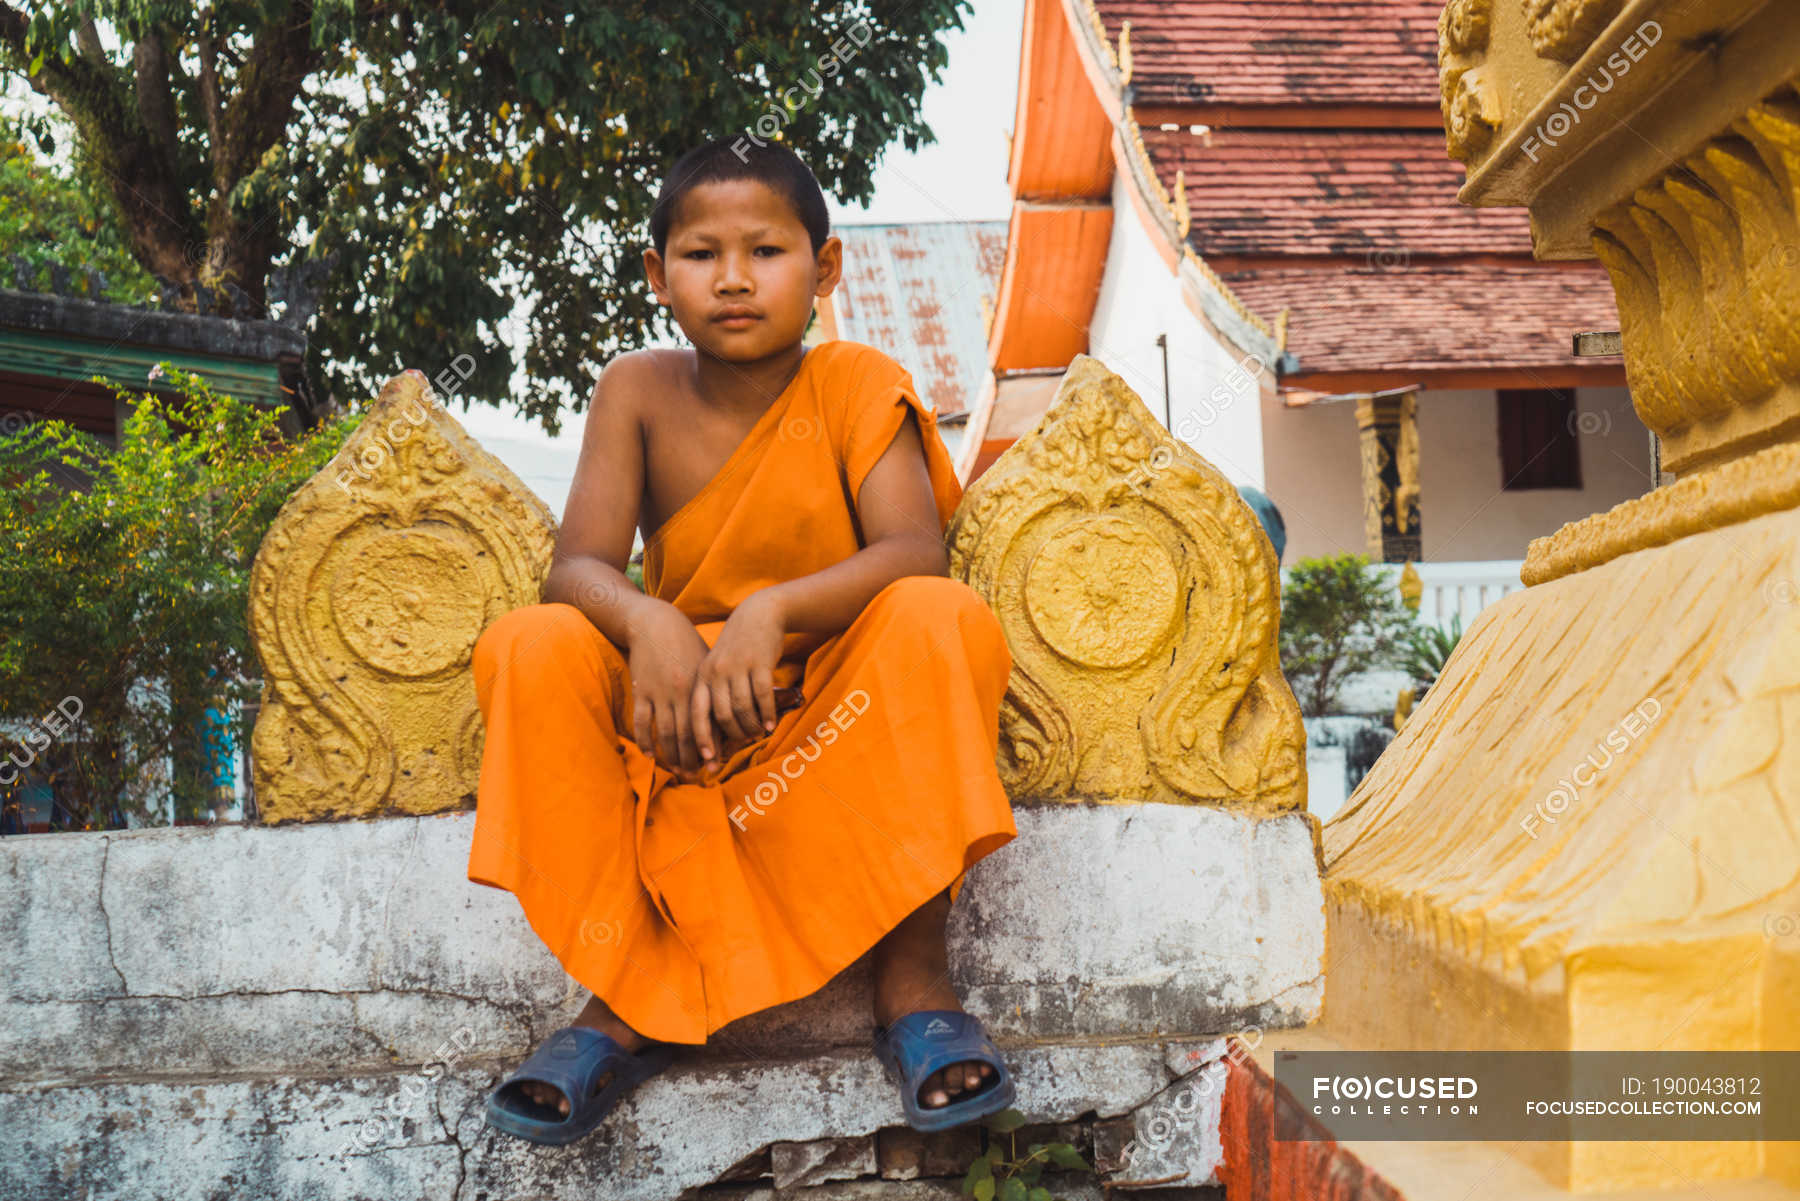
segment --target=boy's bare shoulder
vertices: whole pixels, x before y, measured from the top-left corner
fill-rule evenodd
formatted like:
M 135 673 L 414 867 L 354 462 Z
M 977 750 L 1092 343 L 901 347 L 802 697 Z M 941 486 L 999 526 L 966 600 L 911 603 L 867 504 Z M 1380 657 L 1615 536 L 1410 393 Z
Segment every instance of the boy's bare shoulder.
M 646 348 L 625 352 L 612 358 L 603 369 L 596 383 L 596 399 L 602 394 L 622 393 L 629 398 L 635 398 L 647 387 L 667 387 L 672 382 L 683 378 L 693 352 L 674 348 Z

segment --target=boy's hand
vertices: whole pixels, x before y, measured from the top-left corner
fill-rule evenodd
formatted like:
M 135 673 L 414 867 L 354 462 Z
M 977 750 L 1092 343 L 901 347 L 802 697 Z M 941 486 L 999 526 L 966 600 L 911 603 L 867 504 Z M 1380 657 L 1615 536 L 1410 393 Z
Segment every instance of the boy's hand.
M 634 741 L 667 767 L 693 770 L 701 764 L 690 721 L 689 702 L 698 668 L 708 655 L 707 644 L 691 621 L 674 605 L 659 601 L 648 607 L 631 628 L 628 659 L 634 697 Z
M 773 690 L 773 669 L 779 662 L 787 623 L 776 595 L 766 588 L 749 596 L 732 611 L 696 674 L 688 717 L 702 758 L 710 764 L 718 754 L 715 731 L 736 746 L 751 742 L 773 730 L 778 715 Z

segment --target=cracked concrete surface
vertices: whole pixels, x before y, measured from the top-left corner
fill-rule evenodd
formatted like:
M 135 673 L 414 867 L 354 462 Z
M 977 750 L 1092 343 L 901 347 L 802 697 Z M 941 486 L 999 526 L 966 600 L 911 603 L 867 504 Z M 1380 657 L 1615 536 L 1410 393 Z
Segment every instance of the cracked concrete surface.
M 567 1149 L 538 1148 L 490 1131 L 482 1118 L 486 1091 L 586 999 L 527 926 L 512 896 L 465 879 L 472 813 L 299 826 L 191 828 L 16 838 L 0 843 L 0 872 L 14 901 L 14 927 L 0 946 L 0 1182 L 0 1196 L 195 1199 L 431 1196 L 673 1198 L 770 1143 L 856 1136 L 902 1122 L 898 1101 L 870 1054 L 867 974 L 859 963 L 812 997 L 737 1022 L 626 1101 L 597 1134 Z M 1194 1066 L 1208 1035 L 1303 1023 L 1317 1014 L 1324 922 L 1310 825 L 1298 814 L 1260 821 L 1199 806 L 1018 805 L 1019 839 L 975 867 L 951 922 L 957 987 L 1009 1054 L 1026 1112 L 1043 1121 L 1132 1112 Z

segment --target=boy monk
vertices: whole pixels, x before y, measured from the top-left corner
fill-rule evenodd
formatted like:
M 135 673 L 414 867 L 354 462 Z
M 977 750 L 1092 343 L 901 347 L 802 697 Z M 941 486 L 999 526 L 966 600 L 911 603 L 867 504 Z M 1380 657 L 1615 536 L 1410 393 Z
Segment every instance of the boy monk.
M 1012 663 L 998 620 L 972 588 L 950 578 L 942 534 L 962 494 L 946 450 L 907 373 L 879 350 L 849 342 L 802 345 L 814 302 L 837 286 L 843 260 L 817 180 L 789 149 L 713 142 L 681 158 L 666 178 L 653 210 L 646 275 L 693 349 L 637 351 L 613 360 L 598 379 L 543 601 L 495 621 L 474 648 L 474 678 L 487 729 L 468 878 L 514 892 L 533 928 L 593 998 L 489 1096 L 489 1123 L 534 1142 L 565 1143 L 590 1130 L 630 1087 L 667 1064 L 670 1044 L 700 1044 L 730 1020 L 812 993 L 872 947 L 877 1048 L 913 1126 L 939 1130 L 1010 1105 L 1014 1090 L 998 1052 L 949 986 L 943 928 L 964 870 L 1017 834 L 995 764 L 998 712 Z M 645 532 L 643 593 L 624 577 L 635 525 Z

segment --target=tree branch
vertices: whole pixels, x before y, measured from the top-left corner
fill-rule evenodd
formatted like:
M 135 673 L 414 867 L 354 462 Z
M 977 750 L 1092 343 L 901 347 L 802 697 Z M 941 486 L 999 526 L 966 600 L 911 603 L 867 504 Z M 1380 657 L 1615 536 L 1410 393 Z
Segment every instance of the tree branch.
M 78 47 L 83 56 L 91 62 L 102 64 L 107 61 L 103 47 L 98 36 L 96 21 L 90 17 L 78 27 L 76 35 Z
M 151 272 L 178 281 L 192 276 L 185 255 L 190 222 L 174 159 L 152 140 L 139 117 L 126 72 L 102 58 L 97 62 L 84 54 L 67 61 L 47 54 L 37 72 L 27 76 L 32 89 L 52 100 L 76 126 L 90 161 L 103 171 L 128 232 L 134 256 Z M 0 60 L 9 59 L 21 73 L 26 73 L 28 20 L 20 11 L 0 0 Z
M 172 161 L 176 153 L 178 142 L 170 84 L 169 61 L 160 31 L 153 28 L 147 29 L 134 48 L 133 55 L 139 118 L 157 143 L 161 152 Z

